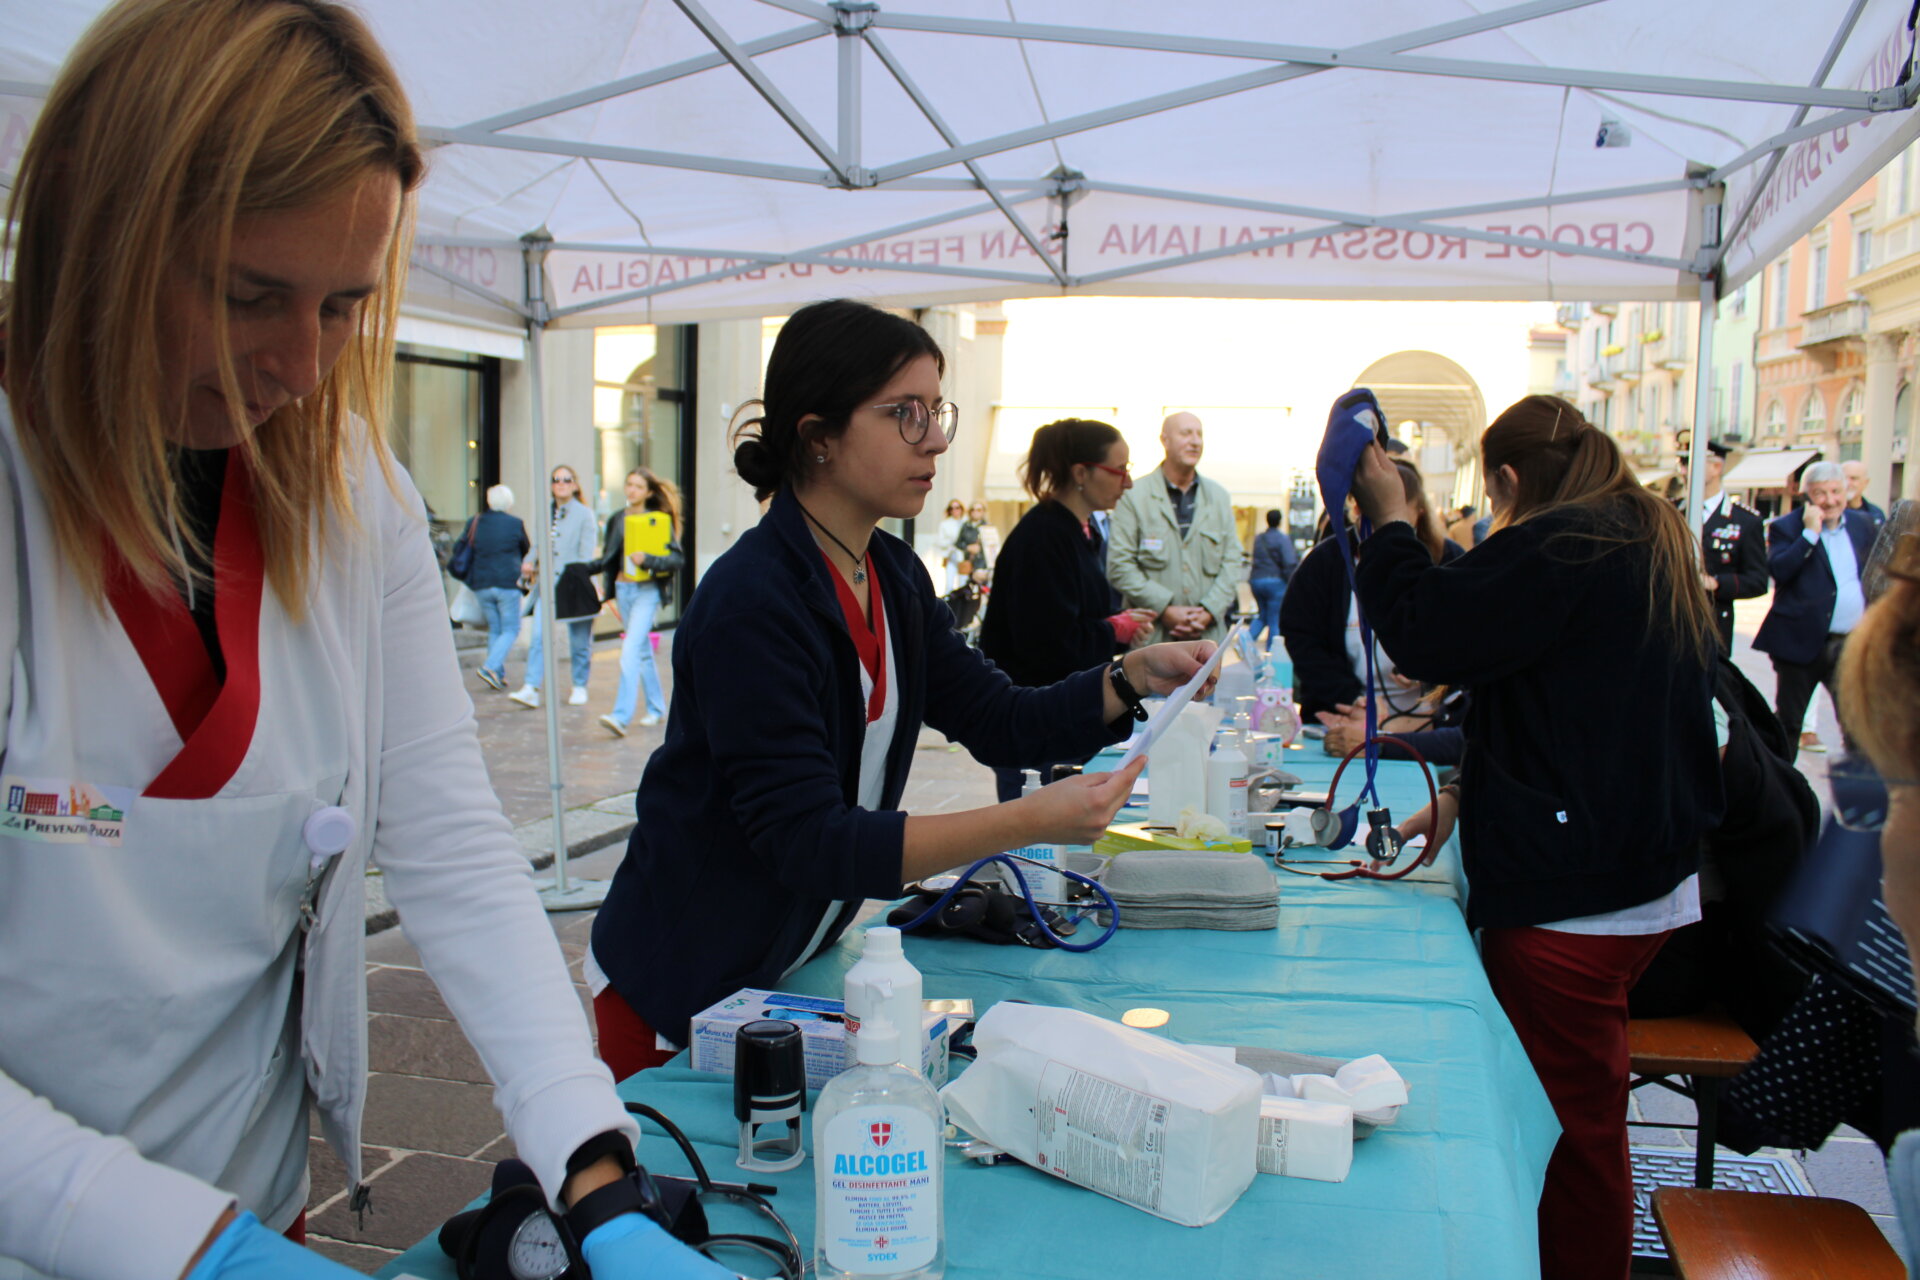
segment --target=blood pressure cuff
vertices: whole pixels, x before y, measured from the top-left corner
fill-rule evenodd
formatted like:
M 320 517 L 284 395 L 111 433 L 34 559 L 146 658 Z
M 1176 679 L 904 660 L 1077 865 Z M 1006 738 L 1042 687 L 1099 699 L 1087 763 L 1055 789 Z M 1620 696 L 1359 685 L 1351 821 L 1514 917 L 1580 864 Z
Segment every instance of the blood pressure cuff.
M 973 884 L 960 889 L 941 911 L 910 932 L 923 937 L 955 936 L 966 937 L 999 945 L 1021 944 L 1048 949 L 1054 945 L 1033 919 L 1023 897 Z M 888 913 L 887 924 L 901 929 L 932 907 L 942 895 L 941 891 L 923 890 L 907 898 Z M 1065 920 L 1051 908 L 1041 906 L 1049 927 L 1059 934 L 1070 932 Z
M 1367 388 L 1356 388 L 1342 395 L 1334 402 L 1316 459 L 1315 473 L 1333 534 L 1338 535 L 1345 526 L 1345 502 L 1352 488 L 1354 474 L 1368 446 L 1377 441 L 1384 446 L 1387 438 L 1384 415 L 1373 393 Z

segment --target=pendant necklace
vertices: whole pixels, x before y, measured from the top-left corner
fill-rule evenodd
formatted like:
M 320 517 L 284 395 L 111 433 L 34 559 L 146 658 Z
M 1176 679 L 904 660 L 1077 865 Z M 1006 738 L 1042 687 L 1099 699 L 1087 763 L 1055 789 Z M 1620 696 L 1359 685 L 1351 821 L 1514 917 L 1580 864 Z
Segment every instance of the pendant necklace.
M 853 565 L 852 581 L 856 586 L 867 581 L 863 558 L 857 555 L 801 504 L 796 499 L 795 503 L 806 518 L 848 556 Z

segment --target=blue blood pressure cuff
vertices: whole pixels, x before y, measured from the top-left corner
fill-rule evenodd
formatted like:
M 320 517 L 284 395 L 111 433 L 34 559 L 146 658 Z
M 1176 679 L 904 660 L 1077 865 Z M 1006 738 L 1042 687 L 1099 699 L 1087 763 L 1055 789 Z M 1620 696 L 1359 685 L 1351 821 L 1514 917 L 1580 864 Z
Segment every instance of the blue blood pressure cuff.
M 1352 489 L 1354 474 L 1367 447 L 1376 442 L 1384 446 L 1387 441 L 1385 417 L 1374 394 L 1367 388 L 1355 388 L 1341 396 L 1334 402 L 1316 459 L 1316 478 L 1334 534 L 1341 535 L 1345 528 L 1345 503 Z M 1363 516 L 1361 533 L 1363 538 L 1368 530 Z

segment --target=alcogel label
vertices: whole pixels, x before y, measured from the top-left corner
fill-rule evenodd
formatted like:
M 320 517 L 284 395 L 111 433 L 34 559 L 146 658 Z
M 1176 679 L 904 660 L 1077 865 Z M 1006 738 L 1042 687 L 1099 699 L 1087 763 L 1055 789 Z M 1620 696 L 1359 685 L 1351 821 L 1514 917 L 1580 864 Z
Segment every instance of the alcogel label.
M 1049 1062 L 1043 1072 L 1036 1110 L 1038 1128 L 1037 1155 L 1041 1167 L 1065 1179 L 1150 1211 L 1157 1211 L 1161 1203 L 1170 1105 L 1166 1100 L 1125 1087 L 1058 1062 Z
M 834 1266 L 857 1275 L 885 1275 L 912 1271 L 929 1264 L 937 1253 L 939 1217 L 933 1162 L 940 1152 L 932 1119 L 908 1107 L 852 1107 L 828 1121 L 825 1150 L 814 1153 L 817 1160 L 831 1161 L 824 1206 L 826 1259 Z

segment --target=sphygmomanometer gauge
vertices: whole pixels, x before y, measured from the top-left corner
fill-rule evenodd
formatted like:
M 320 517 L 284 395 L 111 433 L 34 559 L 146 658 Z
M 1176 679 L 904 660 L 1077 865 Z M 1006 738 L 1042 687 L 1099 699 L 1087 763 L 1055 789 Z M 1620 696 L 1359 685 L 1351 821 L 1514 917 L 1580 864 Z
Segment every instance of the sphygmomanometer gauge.
M 567 1272 L 571 1261 L 554 1219 L 545 1211 L 536 1211 L 529 1214 L 515 1229 L 508 1245 L 507 1260 L 513 1280 L 556 1280 Z

